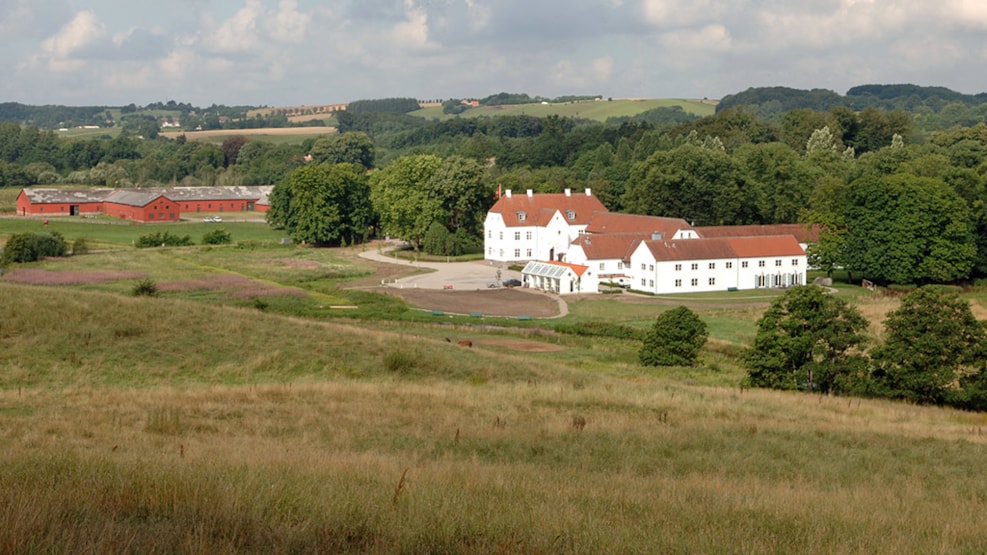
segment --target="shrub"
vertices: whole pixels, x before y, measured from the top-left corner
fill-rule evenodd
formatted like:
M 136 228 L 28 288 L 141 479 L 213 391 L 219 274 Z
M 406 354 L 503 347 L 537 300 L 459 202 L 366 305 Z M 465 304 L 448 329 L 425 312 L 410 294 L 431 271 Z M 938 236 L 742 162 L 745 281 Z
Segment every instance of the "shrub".
M 149 296 L 153 297 L 158 295 L 158 288 L 155 282 L 149 279 L 142 279 L 135 284 L 132 290 L 132 294 L 135 296 Z
M 559 324 L 555 326 L 556 332 L 565 334 L 592 337 L 609 337 L 621 339 L 640 340 L 644 340 L 644 331 L 629 326 L 616 323 L 599 321 L 590 321 L 568 324 Z
M 89 252 L 89 248 L 87 239 L 81 237 L 76 239 L 73 243 L 72 250 L 73 255 L 87 254 Z
M 138 238 L 135 244 L 136 248 L 145 248 L 163 246 L 188 246 L 193 245 L 192 238 L 188 235 L 180 237 L 169 232 L 157 232 L 151 234 L 143 235 Z
M 67 251 L 67 245 L 62 235 L 56 231 L 49 233 L 35 233 L 15 234 L 11 236 L 6 245 L 0 258 L 0 266 L 7 266 L 12 263 L 32 262 L 48 257 L 64 256 Z
M 215 245 L 228 244 L 232 242 L 232 237 L 230 233 L 222 229 L 216 229 L 205 234 L 202 239 L 202 244 L 207 245 Z

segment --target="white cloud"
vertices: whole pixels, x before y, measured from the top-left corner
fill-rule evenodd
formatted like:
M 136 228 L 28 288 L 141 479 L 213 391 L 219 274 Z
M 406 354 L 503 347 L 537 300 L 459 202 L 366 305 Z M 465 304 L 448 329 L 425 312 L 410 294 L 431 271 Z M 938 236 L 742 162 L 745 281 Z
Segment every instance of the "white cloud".
M 245 6 L 235 13 L 233 17 L 221 24 L 215 31 L 209 39 L 209 44 L 215 51 L 223 53 L 231 53 L 248 52 L 260 45 L 257 34 L 257 21 L 263 15 L 264 7 L 260 0 L 246 0 Z
M 63 26 L 58 33 L 42 42 L 42 49 L 55 59 L 62 60 L 69 58 L 79 49 L 91 43 L 105 35 L 106 31 L 105 27 L 91 10 L 76 13 L 72 20 Z
M 435 47 L 430 41 L 429 36 L 428 15 L 425 9 L 418 7 L 411 7 L 411 0 L 406 0 L 407 9 L 406 14 L 407 19 L 394 25 L 391 36 L 398 47 L 403 47 L 419 49 Z
M 269 29 L 270 35 L 277 40 L 287 42 L 300 43 L 304 41 L 306 33 L 310 20 L 309 16 L 298 11 L 297 0 L 281 0 L 277 13 L 273 15 Z

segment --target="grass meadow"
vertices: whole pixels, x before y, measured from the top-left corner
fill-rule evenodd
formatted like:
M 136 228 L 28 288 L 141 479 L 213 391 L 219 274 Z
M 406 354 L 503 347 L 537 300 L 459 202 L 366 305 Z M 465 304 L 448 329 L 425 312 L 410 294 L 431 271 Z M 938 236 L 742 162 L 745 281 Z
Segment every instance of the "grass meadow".
M 138 250 L 108 229 L 90 239 L 119 248 L 17 267 L 0 278 L 0 553 L 218 553 L 978 553 L 987 543 L 986 415 L 881 401 L 743 389 L 737 358 L 767 300 L 731 296 L 685 299 L 710 325 L 712 338 L 696 368 L 647 369 L 639 366 L 635 341 L 562 335 L 506 322 L 484 330 L 455 320 L 442 324 L 424 319 L 400 301 L 352 286 L 372 279 L 371 270 L 345 251 L 286 247 L 257 237 L 234 246 Z M 602 296 L 570 302 L 569 322 L 607 321 L 643 328 L 677 300 Z M 895 306 L 893 300 L 854 291 L 851 299 L 873 318 Z M 330 316 L 326 302 L 361 303 L 360 317 Z M 161 290 L 156 298 L 129 294 L 136 280 L 152 278 Z M 443 340 L 469 333 L 473 349 Z M 37 272 L 29 284 L 10 279 L 20 271 Z M 246 222 L 228 225 L 236 241 Z

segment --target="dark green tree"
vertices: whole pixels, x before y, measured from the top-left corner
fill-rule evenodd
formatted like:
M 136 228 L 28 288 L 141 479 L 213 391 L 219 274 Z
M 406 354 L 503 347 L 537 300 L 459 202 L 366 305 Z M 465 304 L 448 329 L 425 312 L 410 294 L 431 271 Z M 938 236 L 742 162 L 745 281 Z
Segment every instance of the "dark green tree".
M 983 325 L 974 318 L 968 302 L 952 292 L 946 292 L 934 287 L 922 287 L 903 296 L 899 307 L 889 313 L 885 322 L 885 342 L 873 351 L 872 356 L 876 366 L 873 376 L 877 391 L 880 395 L 923 403 L 941 404 L 950 402 L 960 392 L 961 381 L 978 373 L 975 365 L 984 353 L 985 332 Z
M 754 200 L 745 186 L 740 165 L 723 151 L 686 144 L 673 150 L 656 152 L 645 161 L 633 166 L 623 199 L 622 205 L 629 213 L 682 218 L 699 225 L 727 225 L 751 223 L 755 220 Z
M 779 389 L 842 393 L 855 391 L 863 376 L 866 361 L 858 351 L 864 340 L 863 333 L 868 323 L 857 310 L 842 299 L 828 294 L 821 288 L 814 286 L 801 286 L 789 290 L 776 299 L 757 322 L 757 331 L 753 344 L 745 350 L 743 358 L 748 370 L 748 381 L 753 386 Z
M 664 312 L 658 316 L 652 328 L 644 338 L 643 345 L 639 352 L 639 360 L 643 366 L 689 366 L 695 364 L 701 349 L 708 339 L 707 325 L 692 311 L 686 307 L 681 306 Z
M 938 179 L 899 174 L 880 178 L 866 177 L 849 184 L 839 210 L 837 229 L 846 230 L 841 253 L 843 266 L 851 273 L 878 282 L 903 284 L 916 283 L 943 283 L 969 277 L 976 255 L 976 246 L 973 235 L 974 223 L 966 203 L 954 190 Z
M 292 239 L 297 242 L 318 245 L 337 245 L 365 240 L 372 222 L 368 180 L 362 168 L 346 163 L 333 165 L 325 164 L 309 164 L 292 171 L 285 181 L 276 185 L 271 195 L 271 208 L 267 216 L 269 223 L 287 230 Z
M 322 137 L 315 141 L 309 153 L 315 162 L 332 164 L 343 163 L 350 163 L 368 169 L 373 168 L 375 156 L 374 144 L 370 137 L 365 133 L 357 131 Z

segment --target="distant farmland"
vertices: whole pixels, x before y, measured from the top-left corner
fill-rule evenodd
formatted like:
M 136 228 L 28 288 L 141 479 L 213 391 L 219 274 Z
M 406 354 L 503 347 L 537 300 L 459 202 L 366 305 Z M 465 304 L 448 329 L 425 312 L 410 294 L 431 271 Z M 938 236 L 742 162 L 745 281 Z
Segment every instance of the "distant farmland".
M 272 142 L 300 142 L 307 138 L 336 133 L 338 129 L 334 127 L 322 126 L 310 127 L 266 128 L 238 129 L 224 129 L 197 131 L 174 131 L 160 132 L 161 136 L 173 139 L 184 134 L 188 140 L 199 140 L 209 142 L 220 143 L 229 136 L 242 135 Z
M 603 122 L 612 117 L 630 117 L 655 108 L 679 106 L 686 112 L 702 117 L 713 115 L 718 101 L 711 100 L 663 99 L 616 99 L 606 100 L 542 104 L 538 103 L 497 106 L 483 106 L 470 109 L 459 115 L 463 117 L 473 117 L 505 115 L 529 115 L 537 117 L 545 117 L 551 115 L 589 119 Z M 430 119 L 436 118 L 441 119 L 451 117 L 442 113 L 441 106 L 420 109 L 409 114 Z

